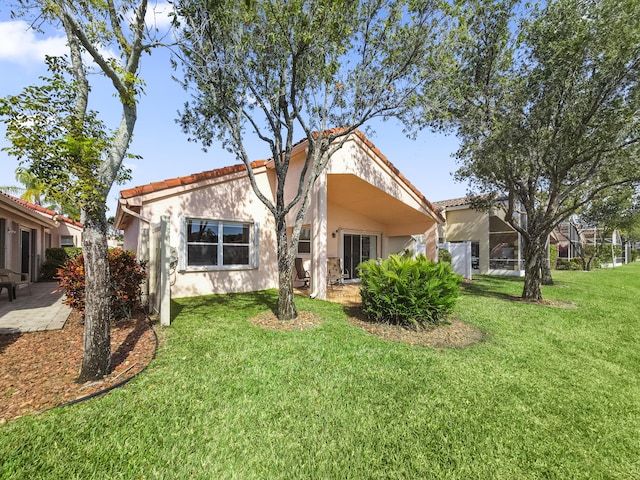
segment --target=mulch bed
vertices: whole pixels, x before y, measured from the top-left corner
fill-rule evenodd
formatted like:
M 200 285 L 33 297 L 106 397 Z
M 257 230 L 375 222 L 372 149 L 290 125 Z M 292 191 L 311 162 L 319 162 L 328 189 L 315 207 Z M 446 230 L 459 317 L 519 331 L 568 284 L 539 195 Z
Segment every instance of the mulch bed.
M 0 335 L 0 423 L 26 414 L 40 412 L 110 388 L 133 377 L 145 368 L 153 357 L 156 347 L 156 337 L 147 320 L 143 315 L 131 319 L 115 322 L 111 327 L 112 372 L 101 381 L 76 384 L 82 362 L 83 340 L 83 325 L 81 315 L 73 311 L 62 330 L 48 331 L 19 334 Z
M 361 312 L 359 306 L 350 306 L 346 309 L 349 315 L 348 322 L 370 333 L 388 341 L 401 342 L 439 349 L 446 348 L 461 348 L 471 346 L 484 340 L 485 335 L 483 331 L 474 326 L 465 323 L 455 318 L 451 319 L 449 323 L 444 325 L 411 328 L 395 325 L 367 321 Z M 288 321 L 280 321 L 273 312 L 265 312 L 248 320 L 252 323 L 267 329 L 288 331 L 314 328 L 322 323 L 322 319 L 311 312 L 299 312 L 296 319 Z

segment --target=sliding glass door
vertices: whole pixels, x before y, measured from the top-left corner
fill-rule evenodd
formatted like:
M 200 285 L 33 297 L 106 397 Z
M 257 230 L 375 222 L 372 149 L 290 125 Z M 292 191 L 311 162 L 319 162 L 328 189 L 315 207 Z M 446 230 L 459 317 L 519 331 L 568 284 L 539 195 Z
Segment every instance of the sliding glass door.
M 356 267 L 362 262 L 373 258 L 377 258 L 377 236 L 373 235 L 344 234 L 343 239 L 343 265 L 349 278 L 358 278 L 358 272 Z

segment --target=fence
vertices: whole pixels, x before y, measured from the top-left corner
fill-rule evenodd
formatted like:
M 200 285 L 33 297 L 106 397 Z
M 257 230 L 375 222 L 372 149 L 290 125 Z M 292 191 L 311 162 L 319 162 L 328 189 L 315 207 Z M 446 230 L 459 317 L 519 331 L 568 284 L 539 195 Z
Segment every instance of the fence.
M 146 299 L 148 303 L 149 313 L 159 316 L 161 325 L 169 325 L 171 320 L 170 311 L 170 289 L 169 274 L 170 270 L 169 223 L 169 217 L 162 216 L 160 222 L 142 227 L 139 256 L 141 260 L 146 262 L 148 273 Z

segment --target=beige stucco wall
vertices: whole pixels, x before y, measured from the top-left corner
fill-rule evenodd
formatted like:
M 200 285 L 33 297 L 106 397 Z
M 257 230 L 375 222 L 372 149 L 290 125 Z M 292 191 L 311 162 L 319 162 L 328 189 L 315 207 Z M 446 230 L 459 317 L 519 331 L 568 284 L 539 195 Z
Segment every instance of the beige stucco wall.
M 31 215 L 21 215 L 12 209 L 8 209 L 0 205 L 0 218 L 5 219 L 5 231 L 0 233 L 4 235 L 4 251 L 0 253 L 4 261 L 4 267 L 15 271 L 20 272 L 22 268 L 21 253 L 22 244 L 21 239 L 22 231 L 28 231 L 30 236 L 30 241 L 33 246 L 30 253 L 30 279 L 35 282 L 38 278 L 41 265 L 44 260 L 45 246 L 44 241 L 45 225 L 38 220 L 38 216 L 35 212 Z
M 452 242 L 459 241 L 479 241 L 479 261 L 480 273 L 487 273 L 489 269 L 489 221 L 488 213 L 468 208 L 461 209 L 447 209 L 446 214 L 447 223 L 445 228 L 446 236 L 446 241 Z
M 60 222 L 58 227 L 54 227 L 50 229 L 51 236 L 52 242 L 52 247 L 56 248 L 61 246 L 61 236 L 73 236 L 74 246 L 77 247 L 81 247 L 82 232 L 82 228 L 75 225 L 72 225 L 65 222 Z
M 333 156 L 328 165 L 327 174 L 352 174 L 364 180 L 370 184 L 396 198 L 416 210 L 424 210 L 416 194 L 412 191 L 402 182 L 398 180 L 396 175 L 389 166 L 376 157 L 370 149 L 359 141 L 355 140 L 348 142 Z
M 247 176 L 233 181 L 225 181 L 202 188 L 189 189 L 177 194 L 168 190 L 161 196 L 145 201 L 139 213 L 156 224 L 162 216 L 168 216 L 170 220 L 170 246 L 177 249 L 179 255 L 186 256 L 186 250 L 181 243 L 183 221 L 185 217 L 205 218 L 219 220 L 254 222 L 259 224 L 259 263 L 257 268 L 202 270 L 179 269 L 175 276 L 175 281 L 171 287 L 171 297 L 184 297 L 218 293 L 254 291 L 278 287 L 274 224 L 272 215 L 254 194 Z M 134 226 L 125 233 L 125 248 L 133 250 L 133 232 L 138 228 Z M 258 179 L 264 191 L 269 191 L 267 175 L 261 174 Z

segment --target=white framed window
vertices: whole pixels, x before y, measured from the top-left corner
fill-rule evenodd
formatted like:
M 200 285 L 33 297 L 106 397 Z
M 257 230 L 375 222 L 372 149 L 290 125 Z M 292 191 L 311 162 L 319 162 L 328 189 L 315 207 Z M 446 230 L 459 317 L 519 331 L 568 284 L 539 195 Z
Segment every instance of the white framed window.
M 311 230 L 310 226 L 306 225 L 301 228 L 299 240 L 298 245 L 298 254 L 307 255 L 311 254 Z
M 200 218 L 184 218 L 184 267 L 189 270 L 231 269 L 236 268 L 251 268 L 257 266 L 257 225 L 251 222 L 244 222 L 228 220 L 220 220 Z

